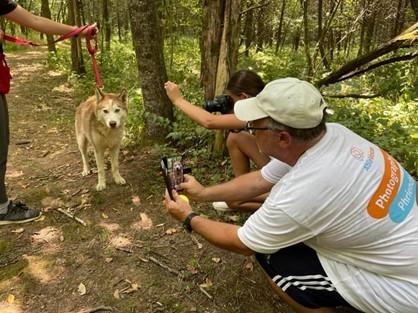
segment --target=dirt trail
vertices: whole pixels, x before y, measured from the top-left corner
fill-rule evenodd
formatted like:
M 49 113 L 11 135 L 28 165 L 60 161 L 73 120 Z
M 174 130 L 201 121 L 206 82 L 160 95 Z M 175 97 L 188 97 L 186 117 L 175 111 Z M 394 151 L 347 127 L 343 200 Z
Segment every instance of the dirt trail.
M 123 149 L 121 159 L 121 173 L 129 184 L 121 187 L 109 182 L 107 190 L 99 193 L 94 190 L 97 175 L 81 178 L 81 163 L 73 132 L 73 115 L 77 102 L 64 74 L 46 68 L 46 50 L 31 50 L 23 52 L 9 53 L 8 58 L 13 73 L 12 90 L 8 96 L 11 127 L 11 140 L 7 178 L 9 194 L 44 210 L 44 218 L 36 222 L 20 225 L 4 226 L 0 228 L 0 313 L 41 313 L 82 312 L 103 306 L 120 312 L 289 312 L 272 294 L 262 278 L 260 271 L 243 257 L 222 251 L 211 246 L 198 236 L 189 236 L 170 218 L 162 211 L 162 182 L 158 174 L 158 156 L 153 152 L 130 147 Z M 57 211 L 57 207 L 69 209 L 88 225 L 84 226 Z M 201 205 L 198 209 L 214 216 L 207 205 Z

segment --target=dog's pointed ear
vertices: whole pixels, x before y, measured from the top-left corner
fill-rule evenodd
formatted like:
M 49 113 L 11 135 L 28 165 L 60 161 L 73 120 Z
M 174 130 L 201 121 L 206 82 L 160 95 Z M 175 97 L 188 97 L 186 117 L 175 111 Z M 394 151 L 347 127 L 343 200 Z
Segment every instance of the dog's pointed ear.
M 128 94 L 126 89 L 123 89 L 119 95 L 118 96 L 118 97 L 126 107 L 127 109 L 128 107 Z
M 104 94 L 102 90 L 100 88 L 96 87 L 95 91 L 96 97 L 97 102 L 99 102 L 104 98 Z

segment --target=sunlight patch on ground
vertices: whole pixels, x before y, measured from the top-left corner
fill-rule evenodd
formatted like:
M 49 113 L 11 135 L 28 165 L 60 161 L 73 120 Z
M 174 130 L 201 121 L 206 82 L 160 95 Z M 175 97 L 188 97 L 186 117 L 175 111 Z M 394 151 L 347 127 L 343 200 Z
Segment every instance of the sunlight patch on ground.
M 49 254 L 58 252 L 58 251 L 60 247 L 60 241 L 62 240 L 63 236 L 62 231 L 57 229 L 57 228 L 50 226 L 48 226 L 34 233 L 31 237 L 32 243 L 36 245 L 43 245 L 42 253 L 47 253 Z
M 71 87 L 70 89 L 67 84 L 60 84 L 62 85 L 53 88 L 52 91 L 55 92 L 68 93 L 72 93 L 74 91 Z
M 6 302 L 0 302 L 0 313 L 23 313 L 23 311 L 20 307 L 19 305 L 15 304 L 10 304 Z
M 116 223 L 107 223 L 102 222 L 102 223 L 98 224 L 107 230 L 113 233 L 114 232 L 120 229 L 120 225 Z
M 140 220 L 136 222 L 131 225 L 131 228 L 136 230 L 138 231 L 145 230 L 149 230 L 153 227 L 153 223 L 151 218 L 145 213 L 140 213 Z
M 56 77 L 61 76 L 64 74 L 62 73 L 57 71 L 49 70 L 47 73 L 48 76 Z
M 63 273 L 64 268 L 60 266 L 55 266 L 41 257 L 33 256 L 25 256 L 29 263 L 25 271 L 36 279 L 41 283 L 45 284 L 53 280 L 57 279 L 59 275 Z
M 111 245 L 116 248 L 123 248 L 131 245 L 132 243 L 130 239 L 128 239 L 126 234 L 121 234 L 112 238 L 110 242 Z

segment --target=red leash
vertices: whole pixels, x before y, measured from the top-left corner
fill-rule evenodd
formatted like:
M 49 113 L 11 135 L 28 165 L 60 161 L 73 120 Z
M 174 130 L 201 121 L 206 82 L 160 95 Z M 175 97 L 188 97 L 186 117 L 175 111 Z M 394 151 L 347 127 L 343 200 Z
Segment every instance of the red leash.
M 92 66 L 93 72 L 95 76 L 96 87 L 100 89 L 103 89 L 103 82 L 102 82 L 99 70 L 96 59 L 97 45 L 97 41 L 93 38 L 96 34 L 95 28 L 91 28 L 88 32 L 86 38 L 86 43 L 87 49 L 91 57 L 92 61 Z
M 79 27 L 70 32 L 65 34 L 61 36 L 57 39 L 52 42 L 55 43 L 74 37 L 78 36 L 79 34 L 85 30 L 87 30 L 86 41 L 87 50 L 91 56 L 92 60 L 92 64 L 93 70 L 95 76 L 96 86 L 101 89 L 103 88 L 103 84 L 101 79 L 100 74 L 95 55 L 97 51 L 97 43 L 94 38 L 96 34 L 96 28 L 91 25 L 84 25 L 86 26 Z M 4 34 L 3 39 L 6 41 L 12 42 L 19 45 L 36 47 L 43 46 L 48 46 L 45 44 L 37 44 L 27 40 L 12 36 Z

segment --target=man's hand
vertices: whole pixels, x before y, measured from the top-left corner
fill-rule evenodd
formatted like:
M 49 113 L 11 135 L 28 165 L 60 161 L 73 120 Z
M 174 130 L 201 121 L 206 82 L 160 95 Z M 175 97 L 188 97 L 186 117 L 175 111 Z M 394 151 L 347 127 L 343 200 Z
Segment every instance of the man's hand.
M 174 83 L 170 81 L 167 81 L 164 85 L 165 90 L 167 95 L 173 104 L 177 103 L 175 102 L 181 100 L 183 97 L 177 84 Z
M 189 175 L 184 175 L 184 177 L 185 181 L 178 186 L 185 191 L 192 199 L 197 200 L 202 200 L 203 192 L 206 188 L 200 184 L 193 176 Z
M 164 203 L 167 210 L 170 215 L 180 222 L 183 222 L 192 210 L 192 209 L 188 202 L 183 199 L 179 196 L 175 190 L 172 191 L 175 202 L 170 197 L 167 190 L 165 194 L 165 199 Z

